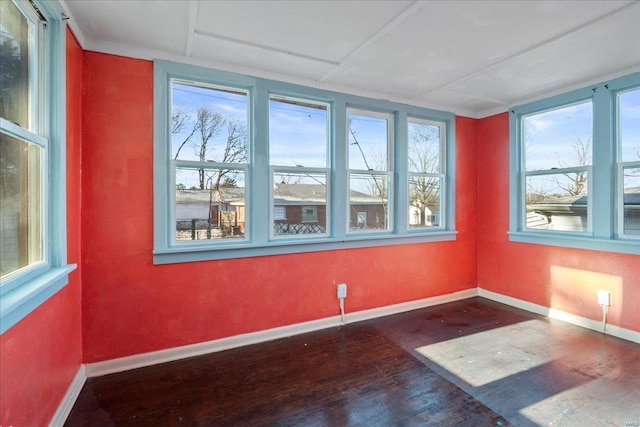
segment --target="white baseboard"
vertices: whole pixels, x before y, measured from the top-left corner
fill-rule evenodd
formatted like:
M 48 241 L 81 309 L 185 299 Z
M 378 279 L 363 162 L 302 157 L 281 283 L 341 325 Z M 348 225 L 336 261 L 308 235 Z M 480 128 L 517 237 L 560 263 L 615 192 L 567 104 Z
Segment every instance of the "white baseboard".
M 541 315 L 600 332 L 603 332 L 603 322 L 597 321 L 579 316 L 559 310 L 543 306 L 480 288 L 477 288 L 478 296 Z M 604 333 L 610 335 L 633 342 L 640 343 L 640 332 L 635 331 L 613 325 L 607 324 Z
M 100 362 L 85 364 L 87 377 L 94 377 L 196 356 L 292 336 L 342 325 L 340 316 L 330 317 L 256 332 L 248 333 L 200 343 L 140 354 Z M 345 314 L 345 323 L 352 323 L 375 318 L 469 298 L 477 296 L 477 288 L 472 288 L 454 293 L 412 301 L 351 313 Z
M 66 421 L 82 389 L 87 378 L 84 364 L 81 365 L 69 386 L 62 400 L 49 424 L 49 427 L 62 427 Z

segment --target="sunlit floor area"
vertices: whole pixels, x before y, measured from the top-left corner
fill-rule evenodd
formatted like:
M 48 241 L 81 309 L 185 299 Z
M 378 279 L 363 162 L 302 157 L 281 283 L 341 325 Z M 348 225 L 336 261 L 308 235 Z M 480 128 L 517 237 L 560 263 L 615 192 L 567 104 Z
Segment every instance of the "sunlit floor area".
M 446 426 L 636 426 L 640 424 L 640 345 L 546 318 L 480 298 L 456 302 L 251 346 L 91 379 L 87 381 L 67 421 L 66 426 L 218 425 L 223 426 L 273 425 L 278 426 L 370 426 L 423 425 Z

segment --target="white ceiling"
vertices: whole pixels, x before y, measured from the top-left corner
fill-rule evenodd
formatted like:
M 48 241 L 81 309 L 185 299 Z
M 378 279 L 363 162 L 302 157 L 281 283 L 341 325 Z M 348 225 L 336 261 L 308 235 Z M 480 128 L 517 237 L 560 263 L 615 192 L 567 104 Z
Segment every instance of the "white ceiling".
M 247 74 L 455 112 L 460 115 L 479 118 L 505 111 L 512 106 L 640 70 L 640 2 L 608 0 L 477 1 L 269 1 L 240 1 L 66 0 L 72 28 L 85 49 L 146 59 L 161 58 Z

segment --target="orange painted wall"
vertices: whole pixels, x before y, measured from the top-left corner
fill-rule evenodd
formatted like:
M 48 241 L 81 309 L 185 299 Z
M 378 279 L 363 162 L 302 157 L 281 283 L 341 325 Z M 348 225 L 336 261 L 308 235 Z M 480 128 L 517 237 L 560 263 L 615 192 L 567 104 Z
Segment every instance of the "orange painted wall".
M 602 309 L 597 303 L 597 289 L 612 290 L 613 298 L 608 317 L 608 323 L 640 332 L 640 256 L 509 242 L 507 233 L 509 218 L 509 168 L 508 113 L 478 120 L 478 189 L 478 209 L 479 213 L 478 230 L 478 286 L 488 290 L 598 321 L 602 319 Z
M 93 362 L 205 341 L 337 315 L 339 311 L 334 282 L 346 282 L 349 287 L 346 311 L 357 311 L 476 287 L 476 120 L 460 118 L 457 125 L 458 145 L 457 219 L 459 234 L 456 242 L 383 247 L 156 266 L 152 264 L 153 229 L 152 182 L 153 177 L 152 104 L 152 62 L 89 52 L 85 52 L 84 61 L 82 218 L 83 236 L 83 302 L 84 362 Z
M 0 336 L 0 425 L 17 427 L 28 426 L 44 426 L 48 425 L 82 362 L 81 327 L 81 295 L 80 270 L 71 273 L 69 284 L 37 309 Z M 69 31 L 67 37 L 67 166 L 68 262 L 80 264 L 81 245 L 80 224 L 80 201 L 81 105 L 82 51 Z

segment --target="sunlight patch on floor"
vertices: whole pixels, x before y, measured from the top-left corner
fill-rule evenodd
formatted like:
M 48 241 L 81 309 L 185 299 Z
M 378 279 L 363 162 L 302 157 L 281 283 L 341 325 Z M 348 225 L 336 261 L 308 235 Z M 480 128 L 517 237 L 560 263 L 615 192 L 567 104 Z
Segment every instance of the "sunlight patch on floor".
M 560 426 L 584 426 L 588 425 L 615 426 L 640 426 L 640 390 L 631 386 L 625 388 L 604 378 L 600 378 L 556 394 L 522 409 L 520 413 L 537 425 Z
M 530 320 L 519 323 L 416 348 L 415 350 L 474 387 L 478 387 L 544 364 L 552 360 L 558 354 L 557 349 L 551 348 L 552 341 L 549 337 L 550 333 L 548 324 L 540 320 Z M 539 345 L 548 342 L 549 347 Z

